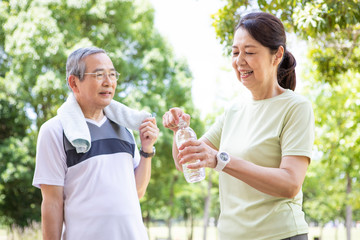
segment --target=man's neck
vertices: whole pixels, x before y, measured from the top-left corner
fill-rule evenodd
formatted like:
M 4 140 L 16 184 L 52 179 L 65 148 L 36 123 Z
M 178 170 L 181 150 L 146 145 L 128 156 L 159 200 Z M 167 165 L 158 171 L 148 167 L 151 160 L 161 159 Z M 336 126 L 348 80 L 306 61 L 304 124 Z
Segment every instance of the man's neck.
M 104 114 L 102 110 L 100 111 L 99 111 L 91 113 L 87 112 L 88 113 L 84 113 L 85 118 L 93 120 L 97 122 L 99 122 L 104 118 Z

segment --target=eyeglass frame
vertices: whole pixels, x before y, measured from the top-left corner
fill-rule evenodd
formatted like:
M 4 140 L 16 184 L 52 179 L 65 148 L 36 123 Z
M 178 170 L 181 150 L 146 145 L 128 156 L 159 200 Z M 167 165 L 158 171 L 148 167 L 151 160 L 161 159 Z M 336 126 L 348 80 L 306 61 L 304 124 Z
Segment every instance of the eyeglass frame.
M 95 75 L 97 81 L 100 82 L 104 81 L 106 78 L 106 77 L 110 79 L 110 81 L 115 82 L 119 79 L 120 73 L 116 71 L 114 71 L 115 73 L 115 80 L 111 79 L 110 75 L 112 72 L 112 71 L 109 73 L 105 72 L 107 71 L 105 71 L 101 70 L 97 71 L 93 73 L 84 73 L 84 75 Z M 103 72 L 102 80 L 101 78 L 100 80 L 98 75 L 101 72 Z

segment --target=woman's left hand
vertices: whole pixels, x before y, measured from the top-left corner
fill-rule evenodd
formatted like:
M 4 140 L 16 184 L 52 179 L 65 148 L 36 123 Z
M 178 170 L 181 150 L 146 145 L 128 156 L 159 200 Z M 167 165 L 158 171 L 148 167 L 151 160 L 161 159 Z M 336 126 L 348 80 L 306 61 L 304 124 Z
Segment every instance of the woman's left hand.
M 187 166 L 190 169 L 196 169 L 204 167 L 212 168 L 216 168 L 217 161 L 216 157 L 217 151 L 212 148 L 202 141 L 192 139 L 187 141 L 180 146 L 179 151 L 177 158 L 180 159 L 179 164 L 183 164 L 189 162 L 200 160 L 200 162 L 196 163 L 192 163 Z

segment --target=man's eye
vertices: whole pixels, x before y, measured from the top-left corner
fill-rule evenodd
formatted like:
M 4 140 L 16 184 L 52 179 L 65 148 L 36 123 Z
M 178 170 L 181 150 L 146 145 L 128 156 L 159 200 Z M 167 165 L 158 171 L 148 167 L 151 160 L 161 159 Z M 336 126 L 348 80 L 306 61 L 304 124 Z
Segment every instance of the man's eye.
M 109 76 L 111 77 L 115 77 L 116 75 L 116 73 L 114 72 L 110 72 Z
M 233 52 L 233 56 L 235 56 L 239 54 L 238 52 Z
M 245 52 L 245 54 L 250 55 L 255 54 L 250 52 Z
M 99 72 L 95 75 L 98 77 L 103 77 L 104 75 L 104 73 L 103 72 Z

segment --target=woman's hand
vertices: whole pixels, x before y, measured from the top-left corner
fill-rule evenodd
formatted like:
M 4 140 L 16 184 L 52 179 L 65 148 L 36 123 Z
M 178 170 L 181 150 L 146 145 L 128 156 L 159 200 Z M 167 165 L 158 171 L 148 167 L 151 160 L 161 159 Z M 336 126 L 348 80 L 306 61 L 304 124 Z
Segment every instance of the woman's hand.
M 204 167 L 213 168 L 215 168 L 217 163 L 216 154 L 217 156 L 217 151 L 211 147 L 203 141 L 195 140 L 188 140 L 180 146 L 179 151 L 179 153 L 177 157 L 179 160 L 179 164 L 183 164 L 189 162 L 200 160 L 200 162 L 188 164 L 190 165 L 186 166 L 190 169 L 196 169 Z
M 179 119 L 181 118 L 187 122 L 189 126 L 190 122 L 190 116 L 191 115 L 184 113 L 182 109 L 175 107 L 177 108 L 172 108 L 167 112 L 163 115 L 163 126 L 175 132 L 178 130 Z

